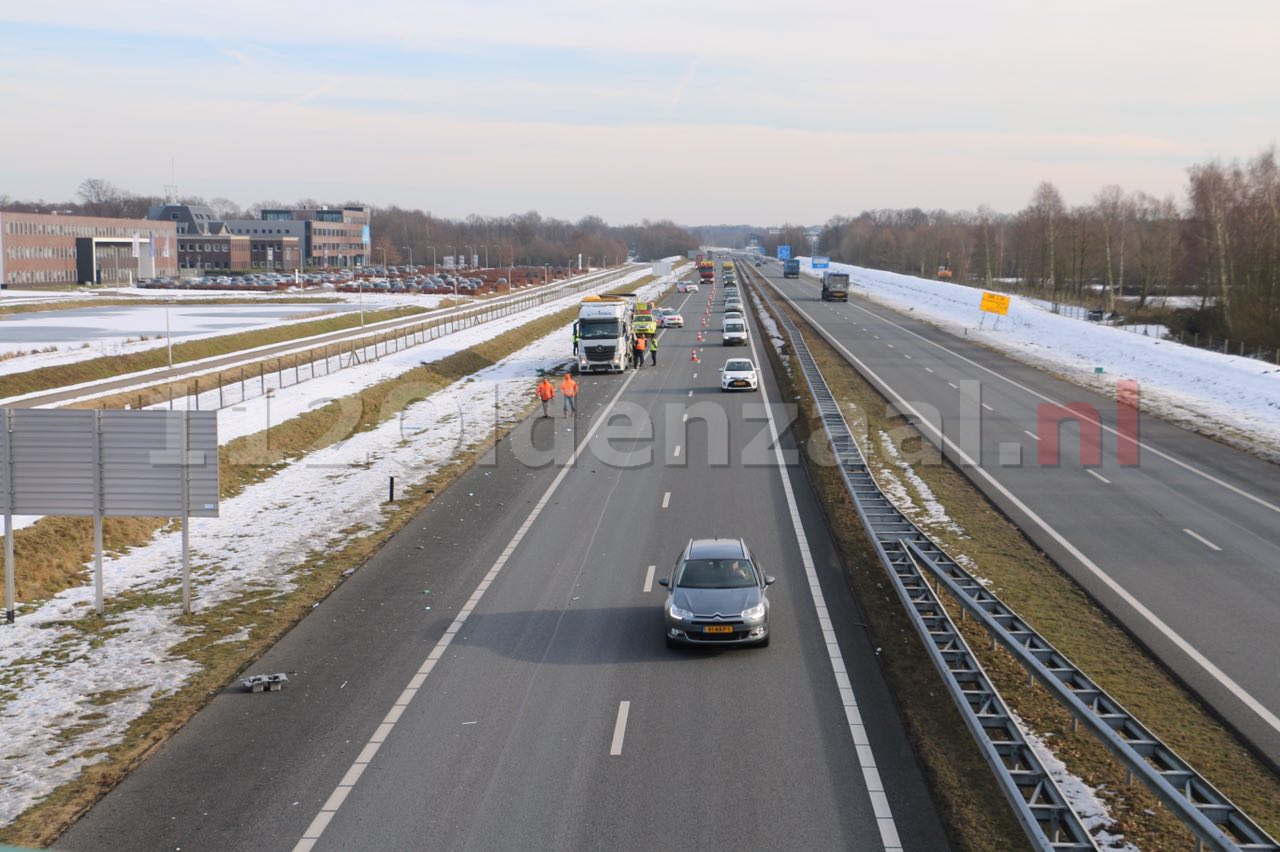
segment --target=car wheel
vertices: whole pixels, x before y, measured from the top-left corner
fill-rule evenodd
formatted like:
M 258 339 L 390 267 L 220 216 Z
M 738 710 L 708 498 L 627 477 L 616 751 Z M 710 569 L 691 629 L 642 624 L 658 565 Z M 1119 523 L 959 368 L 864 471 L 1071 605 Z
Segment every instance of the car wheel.
M 765 638 L 758 643 L 758 648 L 765 648 L 769 646 L 770 642 L 770 635 L 766 635 Z
M 665 644 L 667 648 L 671 648 L 673 649 L 678 647 L 678 643 L 669 636 L 665 636 Z

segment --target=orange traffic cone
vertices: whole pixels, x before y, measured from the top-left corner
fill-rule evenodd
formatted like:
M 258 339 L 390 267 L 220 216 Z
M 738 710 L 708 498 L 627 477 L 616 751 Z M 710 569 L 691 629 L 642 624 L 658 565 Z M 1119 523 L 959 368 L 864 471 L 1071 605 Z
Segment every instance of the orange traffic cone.
M 693 363 L 700 363 L 700 358 L 699 360 L 697 349 L 691 349 L 691 357 L 690 361 Z
M 700 329 L 697 334 L 697 341 L 701 343 L 704 339 L 703 337 L 703 333 Z

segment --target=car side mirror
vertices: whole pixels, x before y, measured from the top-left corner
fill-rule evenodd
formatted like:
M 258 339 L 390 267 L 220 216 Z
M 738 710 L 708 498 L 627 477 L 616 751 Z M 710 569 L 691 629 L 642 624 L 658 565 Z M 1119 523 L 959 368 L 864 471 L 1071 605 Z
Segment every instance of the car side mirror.
M 776 582 L 776 578 L 771 575 L 765 575 L 765 585 L 767 586 L 771 585 Z
M 658 584 L 663 587 L 670 587 L 670 581 L 668 577 L 662 577 L 658 579 Z

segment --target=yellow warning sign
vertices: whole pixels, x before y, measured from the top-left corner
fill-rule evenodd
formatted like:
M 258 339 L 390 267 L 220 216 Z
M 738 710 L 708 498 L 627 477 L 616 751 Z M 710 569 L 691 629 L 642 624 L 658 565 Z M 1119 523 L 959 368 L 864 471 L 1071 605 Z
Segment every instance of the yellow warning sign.
M 982 296 L 980 307 L 981 311 L 993 313 L 1000 315 L 1007 315 L 1010 303 L 1010 296 L 988 292 L 984 292 Z

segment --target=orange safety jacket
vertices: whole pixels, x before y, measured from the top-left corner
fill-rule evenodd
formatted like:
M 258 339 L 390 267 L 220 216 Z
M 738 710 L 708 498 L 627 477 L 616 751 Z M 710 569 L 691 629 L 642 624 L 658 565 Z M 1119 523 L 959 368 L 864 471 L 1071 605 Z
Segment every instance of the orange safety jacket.
M 644 351 L 647 347 L 647 338 L 643 336 L 639 336 L 636 341 L 635 347 L 637 350 Z
M 576 396 L 578 389 L 578 384 L 570 376 L 566 376 L 561 386 L 561 391 L 564 396 L 568 397 L 572 397 Z
M 553 384 L 546 380 L 544 380 L 537 385 L 537 394 L 539 398 L 544 401 L 552 399 L 555 395 L 555 389 Z

